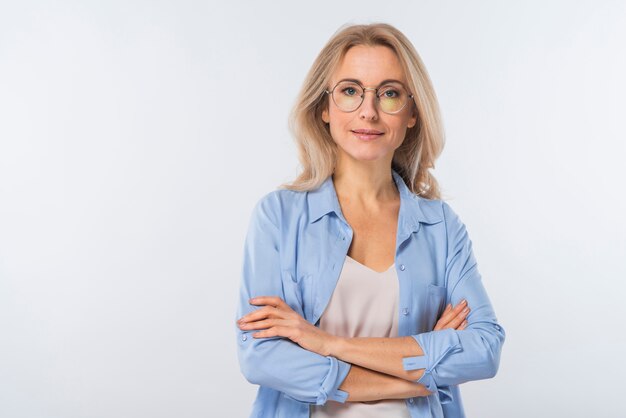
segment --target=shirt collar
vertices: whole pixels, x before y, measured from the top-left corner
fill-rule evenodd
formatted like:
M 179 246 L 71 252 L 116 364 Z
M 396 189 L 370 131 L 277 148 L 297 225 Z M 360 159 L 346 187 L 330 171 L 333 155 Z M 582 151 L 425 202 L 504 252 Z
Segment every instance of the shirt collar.
M 424 210 L 423 205 L 425 205 L 424 199 L 411 192 L 400 175 L 392 168 L 392 175 L 400 194 L 400 198 L 401 202 L 398 222 L 401 229 L 405 230 L 418 231 L 420 223 L 434 224 L 443 221 L 441 215 L 431 210 Z M 347 224 L 347 222 L 342 214 L 331 174 L 325 180 L 319 188 L 308 192 L 308 205 L 309 223 L 313 223 L 326 214 L 333 212 Z

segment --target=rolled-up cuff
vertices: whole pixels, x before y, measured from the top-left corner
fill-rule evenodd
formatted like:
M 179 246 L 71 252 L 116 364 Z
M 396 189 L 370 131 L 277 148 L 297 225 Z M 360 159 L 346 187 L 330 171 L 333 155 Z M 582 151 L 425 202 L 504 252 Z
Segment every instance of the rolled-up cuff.
M 430 392 L 437 393 L 441 403 L 450 403 L 453 399 L 452 392 L 448 386 L 438 386 L 436 380 L 436 366 L 448 355 L 462 350 L 459 338 L 455 330 L 451 329 L 436 331 L 414 335 L 412 336 L 422 348 L 423 356 L 403 357 L 403 366 L 404 370 L 425 369 L 423 375 L 416 382 L 424 385 Z
M 344 404 L 348 396 L 348 392 L 338 389 L 345 379 L 351 367 L 351 364 L 343 361 L 331 356 L 326 356 L 330 361 L 330 369 L 322 384 L 316 401 L 316 405 L 323 405 L 329 400 L 333 400 Z
M 417 383 L 423 384 L 429 391 L 433 393 L 437 393 L 441 404 L 443 404 L 452 402 L 453 398 L 451 391 L 449 386 L 437 386 L 437 385 L 430 371 L 425 371 L 421 378 L 417 380 Z

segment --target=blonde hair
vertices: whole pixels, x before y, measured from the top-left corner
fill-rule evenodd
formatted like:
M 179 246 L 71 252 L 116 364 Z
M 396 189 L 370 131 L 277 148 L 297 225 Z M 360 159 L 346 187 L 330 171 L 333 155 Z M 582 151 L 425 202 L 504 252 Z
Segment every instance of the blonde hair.
M 385 23 L 342 26 L 328 41 L 316 58 L 305 79 L 289 118 L 289 128 L 297 143 L 298 157 L 303 169 L 292 183 L 283 183 L 278 187 L 296 191 L 307 191 L 317 189 L 325 179 L 333 173 L 337 159 L 337 146 L 331 136 L 329 127 L 322 119 L 322 112 L 328 105 L 328 95 L 324 93 L 333 73 L 349 49 L 357 45 L 389 47 L 395 52 L 407 78 L 409 90 L 413 93 L 418 115 L 418 120 L 414 127 L 407 129 L 405 138 L 401 146 L 396 149 L 391 165 L 403 179 L 412 192 L 428 199 L 440 199 L 440 191 L 438 183 L 429 171 L 442 151 L 445 141 L 439 106 L 433 87 L 424 65 L 414 47 L 405 35 L 393 26 Z

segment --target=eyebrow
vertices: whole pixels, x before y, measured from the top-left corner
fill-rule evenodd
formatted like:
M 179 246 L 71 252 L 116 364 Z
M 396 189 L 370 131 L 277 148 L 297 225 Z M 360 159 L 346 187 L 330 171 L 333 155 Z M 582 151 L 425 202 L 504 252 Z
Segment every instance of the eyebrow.
M 404 85 L 404 83 L 396 79 L 386 79 L 379 83 L 377 87 L 378 87 L 385 84 L 390 82 L 394 82 Z M 359 80 L 357 79 L 346 78 L 339 80 L 337 83 L 345 81 L 349 81 L 359 83 L 357 84 L 363 85 L 363 83 Z

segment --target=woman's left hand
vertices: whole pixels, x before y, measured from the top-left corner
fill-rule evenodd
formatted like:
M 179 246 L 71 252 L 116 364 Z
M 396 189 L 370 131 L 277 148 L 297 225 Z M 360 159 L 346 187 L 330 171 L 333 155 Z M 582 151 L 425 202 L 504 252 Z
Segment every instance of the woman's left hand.
M 238 326 L 243 330 L 252 330 L 261 329 L 263 330 L 253 334 L 253 338 L 263 338 L 279 336 L 288 338 L 305 349 L 326 356 L 331 355 L 333 345 L 337 343 L 339 338 L 326 332 L 310 323 L 292 309 L 287 303 L 277 296 L 259 296 L 250 300 L 251 305 L 267 305 L 244 316 L 238 320 Z

